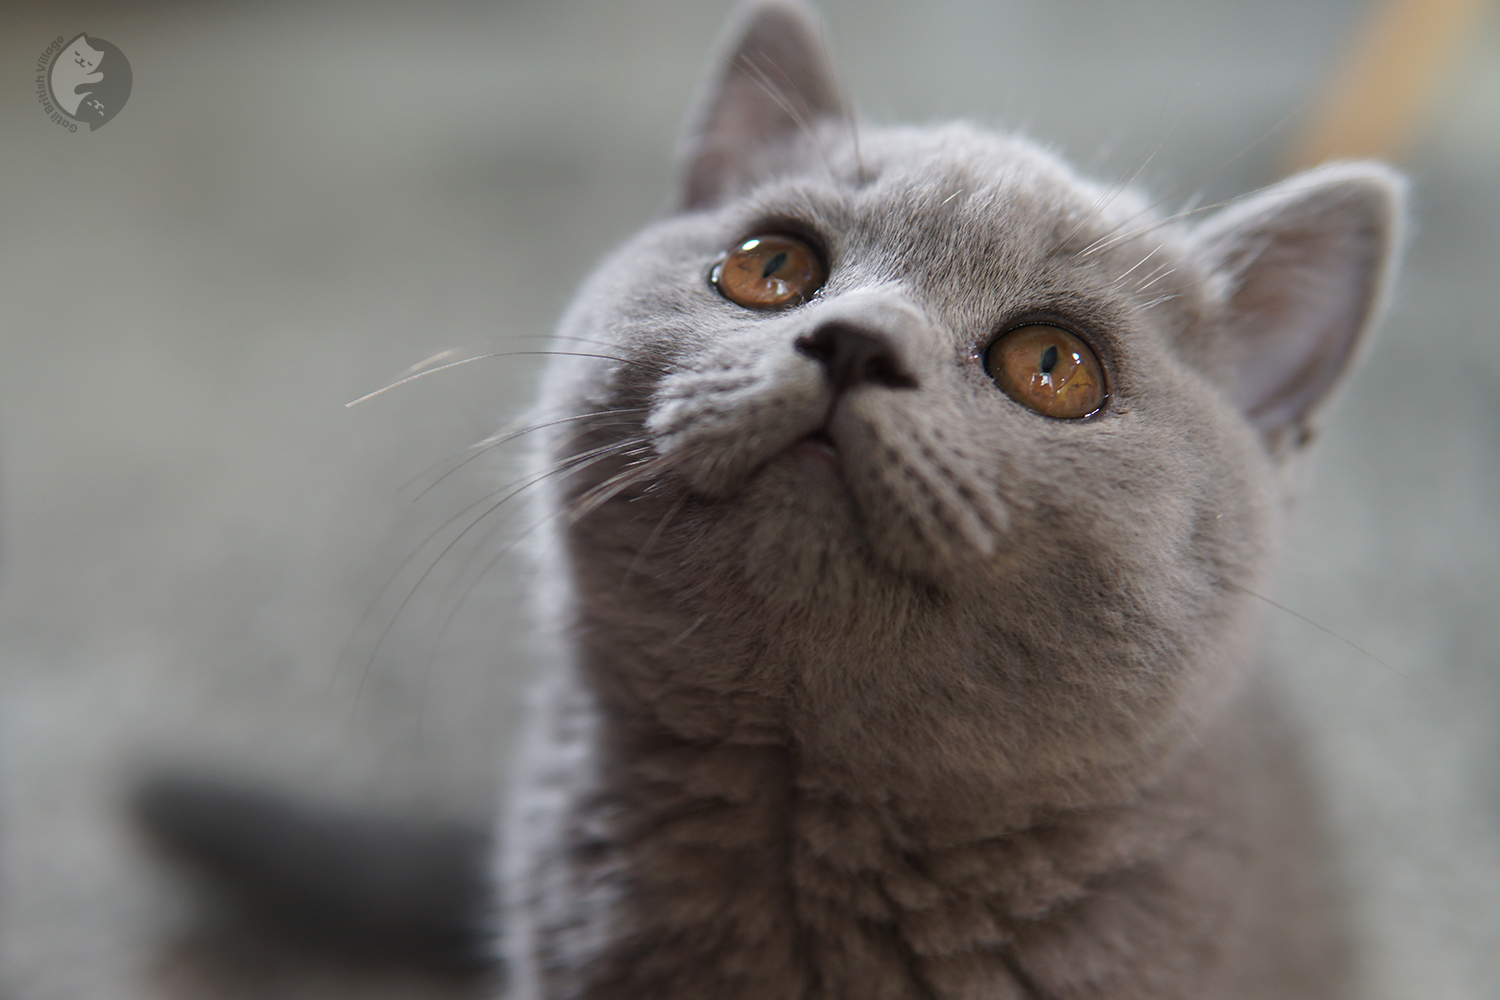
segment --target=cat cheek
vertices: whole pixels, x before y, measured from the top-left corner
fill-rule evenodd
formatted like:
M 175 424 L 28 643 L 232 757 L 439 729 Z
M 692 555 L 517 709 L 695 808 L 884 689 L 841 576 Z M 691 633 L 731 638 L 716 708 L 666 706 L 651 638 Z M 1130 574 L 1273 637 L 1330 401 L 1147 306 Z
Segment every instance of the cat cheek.
M 730 340 L 716 354 L 702 359 L 693 370 L 675 373 L 658 385 L 646 426 L 658 453 L 673 460 L 675 469 L 698 495 L 711 499 L 726 499 L 771 457 L 787 450 L 821 424 L 828 404 L 826 387 L 814 366 L 791 351 L 758 353 Z
M 832 429 L 844 458 L 845 478 L 872 555 L 896 571 L 939 583 L 950 583 L 979 571 L 1005 550 L 1014 516 L 1002 497 L 999 468 L 979 440 L 951 434 L 950 429 L 971 424 L 966 416 L 938 403 L 939 390 L 923 397 L 867 397 L 851 400 L 849 406 L 836 415 Z

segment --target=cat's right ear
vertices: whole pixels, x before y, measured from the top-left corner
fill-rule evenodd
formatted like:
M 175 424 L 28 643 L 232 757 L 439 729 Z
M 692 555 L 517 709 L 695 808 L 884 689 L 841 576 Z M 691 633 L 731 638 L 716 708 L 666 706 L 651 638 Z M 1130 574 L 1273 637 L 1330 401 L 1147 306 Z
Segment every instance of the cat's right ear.
M 808 129 L 820 118 L 844 114 L 814 12 L 793 0 L 753 0 L 740 6 L 722 35 L 681 146 L 682 178 L 680 205 L 685 211 L 712 207 L 731 192 L 756 179 L 765 151 Z
M 1401 245 L 1405 183 L 1398 174 L 1377 162 L 1333 163 L 1293 177 L 1230 205 L 1197 231 L 1199 250 L 1225 283 L 1222 354 L 1228 380 L 1227 391 L 1275 454 L 1285 454 L 1310 440 L 1313 422 L 1351 367 L 1382 308 Z

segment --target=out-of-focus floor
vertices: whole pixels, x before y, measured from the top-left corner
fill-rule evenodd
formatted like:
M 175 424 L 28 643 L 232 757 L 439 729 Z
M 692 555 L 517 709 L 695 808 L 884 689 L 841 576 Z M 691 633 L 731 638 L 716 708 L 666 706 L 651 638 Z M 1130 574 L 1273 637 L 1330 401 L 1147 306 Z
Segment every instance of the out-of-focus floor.
M 653 214 L 668 196 L 672 138 L 725 7 L 679 0 L 411 4 L 12 4 L 0 14 L 0 925 L 0 994 L 14 1000 L 213 996 L 460 996 L 463 984 L 347 974 L 295 960 L 251 962 L 182 939 L 192 900 L 170 871 L 148 860 L 119 810 L 128 779 L 153 760 L 226 767 L 363 806 L 475 815 L 494 801 L 529 662 L 517 598 L 528 582 L 523 565 L 495 552 L 525 526 L 524 516 L 462 540 L 396 613 L 453 528 L 425 547 L 422 539 L 505 474 L 471 466 L 422 496 L 408 481 L 524 407 L 538 359 L 516 356 L 467 365 L 346 410 L 343 405 L 438 351 L 532 351 L 590 262 Z M 1493 13 L 1443 86 L 1441 101 L 1402 163 L 1412 172 L 1418 223 L 1391 319 L 1335 417 L 1289 558 L 1278 600 L 1373 652 L 1386 666 L 1290 615 L 1275 614 L 1272 653 L 1312 742 L 1357 905 L 1364 998 L 1500 996 L 1500 376 L 1500 17 Z M 1106 178 L 1126 176 L 1154 153 L 1141 184 L 1223 198 L 1270 179 L 1285 132 L 1270 131 L 1318 88 L 1365 8 L 1352 2 L 865 2 L 827 3 L 829 42 L 866 120 L 921 120 L 962 115 L 1030 130 Z M 70 134 L 49 122 L 31 95 L 36 58 L 55 37 L 83 31 L 115 43 L 132 62 L 135 89 L 120 116 L 94 134 Z

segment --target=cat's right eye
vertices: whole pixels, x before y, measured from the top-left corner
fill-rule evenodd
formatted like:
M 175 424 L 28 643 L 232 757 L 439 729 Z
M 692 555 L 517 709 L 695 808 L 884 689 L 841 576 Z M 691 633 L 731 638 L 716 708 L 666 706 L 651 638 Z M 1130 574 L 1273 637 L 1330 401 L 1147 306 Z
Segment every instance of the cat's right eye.
M 986 370 L 999 387 L 1014 400 L 1043 415 L 1059 419 L 1075 419 L 1096 413 L 1104 404 L 1106 397 L 1102 367 L 1093 352 L 1081 339 L 1062 329 L 1047 325 L 1028 325 L 1007 332 L 987 348 L 983 357 Z
M 745 239 L 714 266 L 709 279 L 718 291 L 731 301 L 746 308 L 768 310 L 788 308 L 806 302 L 826 280 L 826 270 L 819 254 L 804 240 L 786 234 L 765 234 Z

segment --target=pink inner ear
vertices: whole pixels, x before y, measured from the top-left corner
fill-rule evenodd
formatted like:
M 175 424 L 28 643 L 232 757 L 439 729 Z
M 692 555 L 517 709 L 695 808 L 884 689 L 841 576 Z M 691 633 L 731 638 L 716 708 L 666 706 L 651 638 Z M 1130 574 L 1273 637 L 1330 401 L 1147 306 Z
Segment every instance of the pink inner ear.
M 726 30 L 710 70 L 711 83 L 701 98 L 683 147 L 686 169 L 682 204 L 687 209 L 705 208 L 717 203 L 729 191 L 752 178 L 758 151 L 788 138 L 826 116 L 844 113 L 812 12 L 789 0 L 765 0 L 749 6 Z
M 1301 234 L 1268 250 L 1251 268 L 1233 300 L 1242 349 L 1235 395 L 1244 412 L 1265 431 L 1299 419 L 1329 392 L 1351 361 L 1374 304 L 1376 273 L 1365 247 L 1330 247 L 1326 234 Z
M 1229 304 L 1227 349 L 1232 362 L 1231 397 L 1269 441 L 1291 426 L 1305 423 L 1333 392 L 1357 355 L 1360 344 L 1377 313 L 1394 256 L 1399 215 L 1400 181 L 1392 172 L 1376 164 L 1338 164 L 1295 177 L 1231 209 L 1205 227 L 1202 235 L 1234 282 Z

